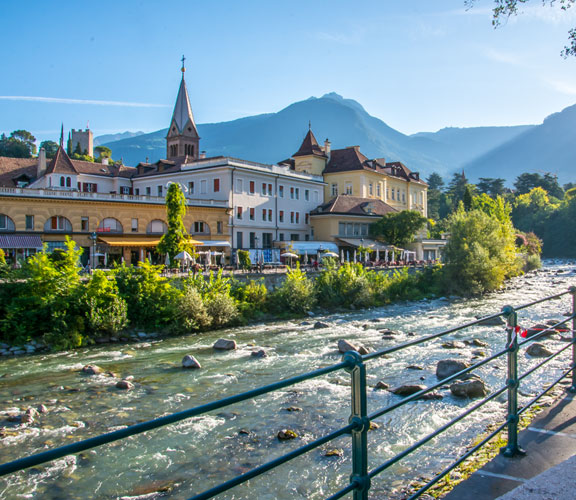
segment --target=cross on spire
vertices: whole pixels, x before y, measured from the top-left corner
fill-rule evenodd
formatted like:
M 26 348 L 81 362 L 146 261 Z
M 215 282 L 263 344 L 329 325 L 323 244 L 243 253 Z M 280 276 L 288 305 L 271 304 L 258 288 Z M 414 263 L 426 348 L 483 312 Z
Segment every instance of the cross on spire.
M 309 120 L 309 130 L 311 130 L 311 120 Z
M 183 77 L 184 75 L 185 70 L 186 72 L 185 63 L 185 59 L 186 59 L 184 55 L 183 55 L 181 60 L 182 62 L 182 67 L 181 69 Z

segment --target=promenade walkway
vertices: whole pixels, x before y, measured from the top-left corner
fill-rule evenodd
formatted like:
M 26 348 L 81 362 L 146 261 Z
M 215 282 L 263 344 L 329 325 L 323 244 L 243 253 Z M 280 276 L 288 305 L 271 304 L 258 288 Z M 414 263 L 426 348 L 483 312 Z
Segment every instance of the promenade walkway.
M 576 395 L 566 393 L 561 398 L 538 415 L 529 426 L 519 434 L 519 445 L 527 451 L 525 456 L 509 458 L 499 455 L 472 475 L 469 479 L 461 483 L 445 496 L 443 500 L 554 500 L 576 498 Z

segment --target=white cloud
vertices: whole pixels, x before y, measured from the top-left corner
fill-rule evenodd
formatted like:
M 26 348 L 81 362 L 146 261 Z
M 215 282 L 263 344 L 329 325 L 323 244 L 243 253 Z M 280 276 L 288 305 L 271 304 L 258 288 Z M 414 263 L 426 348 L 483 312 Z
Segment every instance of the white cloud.
M 33 96 L 0 96 L 0 100 L 15 101 L 41 102 L 46 103 L 71 104 L 78 104 L 89 105 L 106 106 L 129 107 L 160 108 L 170 107 L 168 105 L 160 104 L 113 101 L 64 98 L 45 97 Z

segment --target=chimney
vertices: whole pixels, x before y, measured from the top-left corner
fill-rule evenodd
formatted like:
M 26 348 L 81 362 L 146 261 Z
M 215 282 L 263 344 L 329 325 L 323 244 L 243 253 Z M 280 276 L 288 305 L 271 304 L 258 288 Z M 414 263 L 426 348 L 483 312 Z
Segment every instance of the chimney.
M 205 159 L 206 157 L 206 151 L 201 151 L 199 157 L 199 159 Z
M 324 143 L 324 153 L 330 158 L 331 144 L 327 137 Z
M 45 174 L 47 166 L 46 161 L 46 153 L 44 148 L 41 148 L 38 155 L 37 173 L 36 177 L 39 178 Z
M 109 159 L 108 157 L 104 157 L 103 156 L 101 164 L 102 163 L 104 165 L 109 165 Z

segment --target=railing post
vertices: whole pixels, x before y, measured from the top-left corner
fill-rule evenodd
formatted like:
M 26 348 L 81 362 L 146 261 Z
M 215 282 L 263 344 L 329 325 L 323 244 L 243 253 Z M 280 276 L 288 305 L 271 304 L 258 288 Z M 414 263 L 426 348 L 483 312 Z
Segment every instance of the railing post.
M 572 382 L 571 386 L 567 391 L 571 393 L 576 393 L 576 318 L 573 317 L 572 322 L 572 366 L 571 364 L 572 372 Z M 571 310 L 573 316 L 576 314 L 576 286 L 571 286 L 569 291 L 572 296 L 572 312 Z
M 351 431 L 352 439 L 352 472 L 350 480 L 358 485 L 353 492 L 353 500 L 367 500 L 370 487 L 370 479 L 368 475 L 367 435 L 370 424 L 367 414 L 366 381 L 366 368 L 363 362 L 362 356 L 356 351 L 348 351 L 342 359 L 350 365 L 346 370 L 351 374 L 351 413 L 349 422 L 355 424 L 355 428 Z
M 519 383 L 517 371 L 517 366 L 518 342 L 516 329 L 517 325 L 517 314 L 512 306 L 505 306 L 502 310 L 507 319 L 507 324 L 506 329 L 507 333 L 508 365 L 507 373 L 508 401 L 508 413 L 507 418 L 508 440 L 507 445 L 500 450 L 503 455 L 507 457 L 512 457 L 516 455 L 522 455 L 526 453 L 518 444 L 518 424 L 519 420 L 518 411 L 518 391 Z

